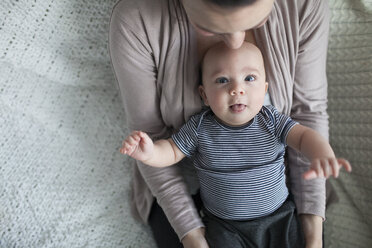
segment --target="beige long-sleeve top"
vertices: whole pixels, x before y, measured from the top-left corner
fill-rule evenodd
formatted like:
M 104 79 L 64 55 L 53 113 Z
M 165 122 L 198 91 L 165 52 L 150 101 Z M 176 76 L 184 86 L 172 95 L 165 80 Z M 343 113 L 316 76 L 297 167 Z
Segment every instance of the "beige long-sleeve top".
M 114 7 L 110 25 L 109 47 L 112 63 L 122 98 L 129 129 L 146 131 L 154 139 L 167 138 L 195 113 L 201 110 L 202 103 L 197 90 L 199 65 L 197 55 L 196 35 L 179 0 L 122 0 Z M 329 22 L 327 0 L 276 0 L 268 20 L 263 27 L 254 30 L 255 37 L 264 57 L 270 96 L 273 104 L 279 111 L 291 116 L 295 120 L 320 132 L 324 137 L 328 138 L 326 59 Z M 158 202 L 163 209 L 180 239 L 188 232 L 195 228 L 203 226 L 189 193 L 195 184 L 195 177 L 188 169 L 182 171 L 179 167 L 190 168 L 190 164 L 186 159 L 181 165 L 162 168 L 149 167 L 138 162 L 134 170 L 133 180 L 132 211 L 146 223 L 155 196 Z M 293 150 L 288 150 L 288 156 L 290 189 L 294 196 L 298 213 L 314 214 L 325 218 L 325 181 L 321 179 L 304 181 L 301 175 L 308 167 L 307 161 Z

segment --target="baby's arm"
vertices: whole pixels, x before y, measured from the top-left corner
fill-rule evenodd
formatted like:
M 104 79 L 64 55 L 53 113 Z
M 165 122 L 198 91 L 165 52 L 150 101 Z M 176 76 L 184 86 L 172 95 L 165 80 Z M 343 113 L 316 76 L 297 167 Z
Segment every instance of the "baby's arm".
M 340 158 L 336 158 L 334 153 L 329 143 L 319 134 L 315 131 L 310 128 L 300 125 L 295 125 L 289 132 L 287 138 L 287 144 L 291 147 L 299 151 L 309 158 L 311 161 L 310 169 L 302 175 L 306 179 L 311 179 L 319 177 L 323 177 L 327 178 L 332 175 L 334 177 L 338 177 L 339 171 L 343 166 L 348 172 L 351 172 L 351 166 L 347 160 Z
M 154 143 L 151 139 L 146 133 L 139 131 L 133 131 L 124 141 L 120 151 L 122 154 L 126 154 L 148 165 L 156 167 L 164 167 L 172 165 L 182 160 L 185 156 L 175 144 L 172 139 L 164 139 L 158 140 Z

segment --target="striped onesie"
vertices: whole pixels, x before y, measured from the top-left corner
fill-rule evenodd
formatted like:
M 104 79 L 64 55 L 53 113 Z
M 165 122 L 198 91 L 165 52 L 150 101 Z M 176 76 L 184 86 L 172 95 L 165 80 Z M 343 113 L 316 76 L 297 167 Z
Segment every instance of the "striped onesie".
M 176 133 L 172 135 L 172 139 L 180 150 L 187 156 L 193 158 L 200 184 L 200 193 L 205 208 L 219 218 L 234 220 L 248 220 L 268 215 L 272 213 L 284 203 L 288 195 L 288 190 L 286 186 L 284 159 L 287 135 L 290 129 L 298 123 L 280 113 L 272 106 L 263 106 L 259 113 L 246 125 L 239 127 L 231 127 L 217 121 L 212 111 L 208 109 L 191 117 L 189 121 Z

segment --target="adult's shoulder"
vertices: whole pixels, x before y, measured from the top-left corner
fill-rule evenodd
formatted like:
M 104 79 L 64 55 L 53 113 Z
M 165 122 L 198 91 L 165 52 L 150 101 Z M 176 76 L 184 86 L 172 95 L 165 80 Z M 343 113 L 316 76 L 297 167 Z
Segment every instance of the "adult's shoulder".
M 321 7 L 327 7 L 328 5 L 328 1 L 322 0 L 276 0 L 274 4 L 280 8 L 278 9 L 287 9 L 294 14 L 295 14 L 296 11 L 300 17 L 301 16 L 307 15 L 313 11 L 318 11 L 317 9 Z
M 116 22 L 120 22 L 126 25 L 126 26 L 135 30 L 142 29 L 146 29 L 150 31 L 155 31 L 159 34 L 160 29 L 164 29 L 166 26 L 164 22 L 169 21 L 174 21 L 175 12 L 180 8 L 180 4 L 179 0 L 120 0 L 114 7 L 112 13 L 112 18 L 114 18 Z
M 310 18 L 314 18 L 314 16 L 326 16 L 328 13 L 328 1 L 324 0 L 276 0 L 275 4 L 278 10 L 290 15 L 285 18 L 296 18 L 299 22 L 299 24 L 306 21 Z
M 324 0 L 275 0 L 275 9 L 278 13 L 278 16 L 283 20 L 279 20 L 279 23 L 284 23 L 284 25 L 290 32 L 294 42 L 298 42 L 300 46 L 305 43 L 312 44 L 318 44 L 315 41 L 321 40 L 321 37 L 326 37 L 328 32 L 329 26 L 329 12 L 328 1 Z M 323 42 L 320 46 L 324 46 Z
M 147 47 L 146 49 L 156 53 L 161 50 L 162 47 L 168 47 L 176 38 L 177 32 L 173 32 L 178 26 L 179 22 L 185 20 L 185 15 L 180 0 L 120 0 L 114 7 L 112 12 L 110 25 L 116 29 L 117 31 L 124 30 L 133 34 L 134 38 L 132 38 L 133 42 L 142 44 L 142 45 Z

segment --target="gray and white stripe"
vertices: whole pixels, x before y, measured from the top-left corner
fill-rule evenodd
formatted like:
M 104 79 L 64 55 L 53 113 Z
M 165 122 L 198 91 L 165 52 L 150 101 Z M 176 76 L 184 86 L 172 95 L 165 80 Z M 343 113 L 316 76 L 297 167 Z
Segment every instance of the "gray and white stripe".
M 251 219 L 267 215 L 279 208 L 288 196 L 288 192 L 285 181 L 285 170 L 284 163 L 285 143 L 288 132 L 296 123 L 290 117 L 280 114 L 273 106 L 263 106 L 261 110 L 250 123 L 242 127 L 230 127 L 221 123 L 216 120 L 212 111 L 208 110 L 193 116 L 172 138 L 175 143 L 184 154 L 193 158 L 200 182 L 201 196 L 205 207 L 212 213 L 220 218 L 236 220 L 242 220 Z

